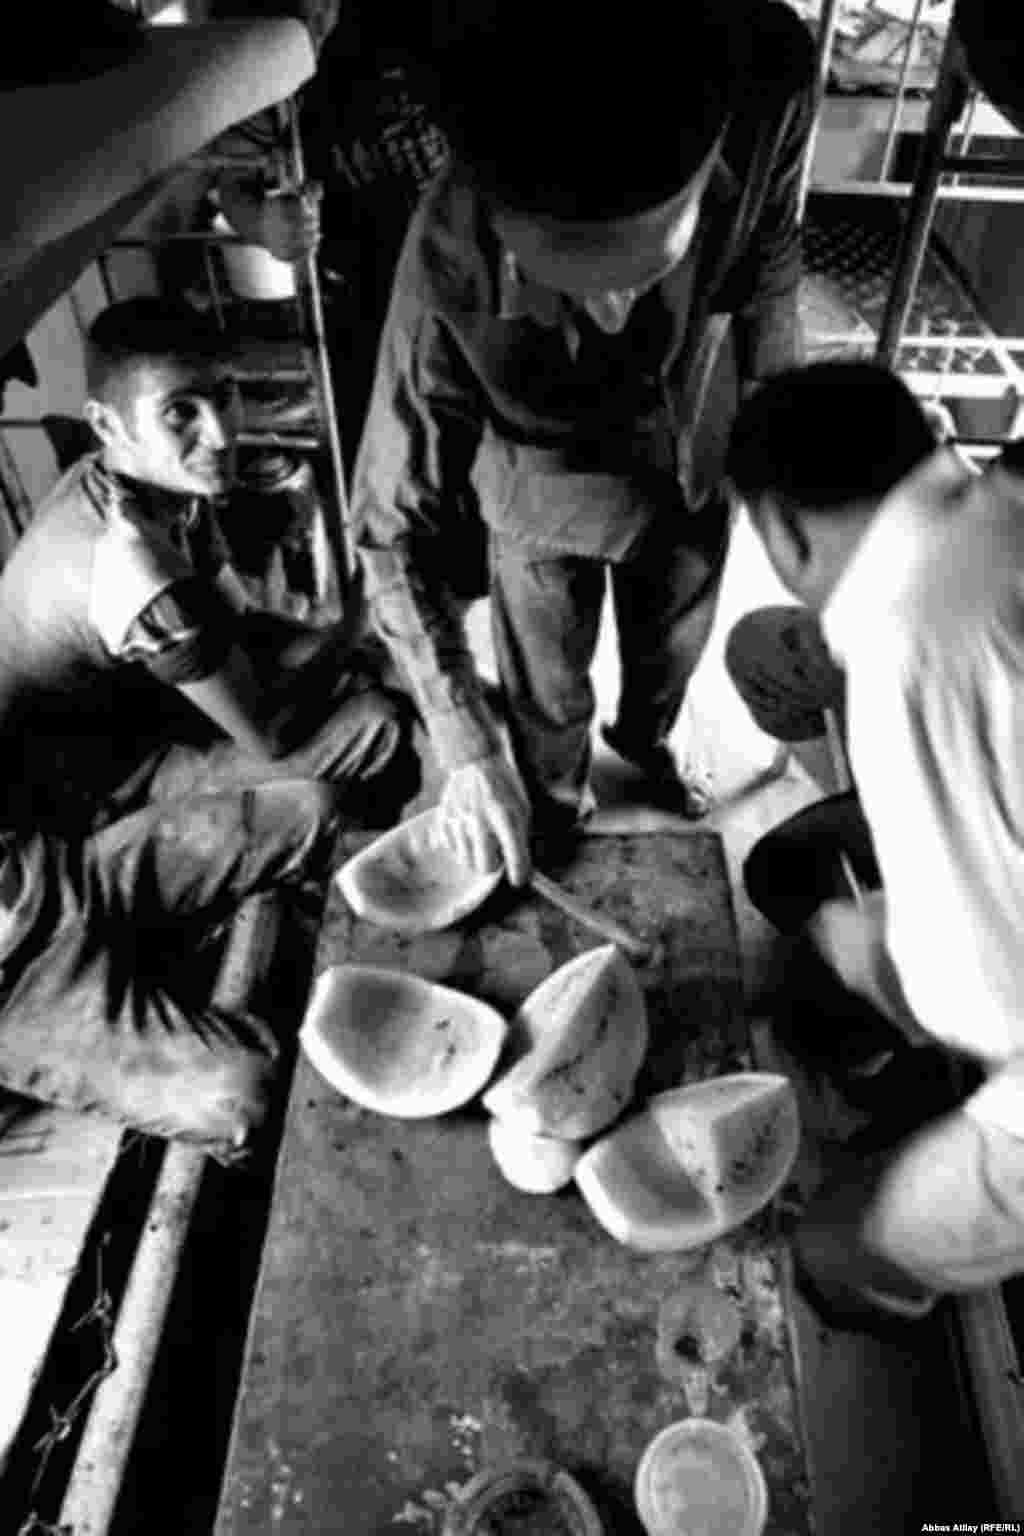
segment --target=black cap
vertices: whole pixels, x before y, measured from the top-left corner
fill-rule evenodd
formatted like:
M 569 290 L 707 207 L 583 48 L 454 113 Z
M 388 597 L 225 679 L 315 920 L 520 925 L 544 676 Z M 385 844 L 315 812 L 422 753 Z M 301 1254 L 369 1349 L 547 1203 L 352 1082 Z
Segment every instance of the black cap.
M 700 169 L 742 91 L 747 72 L 747 0 L 678 0 L 673 4 L 641 0 L 621 9 L 550 0 L 546 8 L 530 0 L 492 7 L 487 25 L 446 51 L 438 70 L 439 110 L 453 146 L 494 202 L 517 212 L 580 221 L 613 221 L 648 211 L 676 197 Z

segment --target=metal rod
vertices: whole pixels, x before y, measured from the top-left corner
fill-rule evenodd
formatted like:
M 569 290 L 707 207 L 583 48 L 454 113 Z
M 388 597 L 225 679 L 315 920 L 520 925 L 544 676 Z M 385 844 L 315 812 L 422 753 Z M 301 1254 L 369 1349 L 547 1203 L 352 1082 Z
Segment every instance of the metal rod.
M 975 86 L 971 91 L 959 134 L 958 154 L 962 156 L 970 155 L 974 136 L 974 126 L 978 111 L 980 96 L 979 90 Z M 950 185 L 958 188 L 960 185 L 959 176 L 953 175 Z
M 636 958 L 649 958 L 653 946 L 607 916 L 595 911 L 579 901 L 562 887 L 535 869 L 530 876 L 530 885 L 535 892 L 570 917 Z
M 143 249 L 163 246 L 173 243 L 194 243 L 206 246 L 252 244 L 250 240 L 234 231 L 211 230 L 189 230 L 169 232 L 162 235 L 144 236 L 127 236 L 117 237 L 108 244 L 106 249 Z
M 61 1509 L 59 1524 L 81 1536 L 104 1536 L 110 1527 L 131 1449 L 200 1185 L 205 1157 L 200 1150 L 180 1144 L 168 1144 L 111 1339 L 117 1368 L 97 1386 Z
M 1024 181 L 1024 162 L 1007 160 L 999 156 L 985 155 L 958 154 L 945 156 L 942 163 L 943 172 L 962 174 L 972 174 L 1009 178 L 1017 178 Z
M 853 787 L 853 779 L 849 764 L 845 743 L 836 712 L 830 708 L 823 710 L 826 738 L 838 792 L 845 793 Z
M 818 26 L 813 104 L 813 116 L 803 159 L 798 197 L 798 218 L 802 223 L 812 178 L 814 157 L 824 105 L 839 10 L 839 0 L 823 0 Z
M 913 194 L 913 183 L 904 182 L 848 181 L 824 181 L 816 184 L 814 190 L 816 194 L 885 197 L 896 199 L 907 199 Z M 939 186 L 935 191 L 936 201 L 955 199 L 959 202 L 1005 202 L 1017 204 L 1021 201 L 1021 188 L 1005 186 L 955 186 L 951 183 Z M 1018 172 L 1024 180 L 1024 169 Z
M 345 468 L 337 414 L 316 252 L 312 250 L 301 265 L 302 289 L 307 298 L 313 337 L 316 378 L 321 400 L 331 468 L 338 526 L 333 542 L 340 565 L 339 574 L 343 588 L 350 586 L 355 572 L 355 556 L 350 544 L 350 526 Z M 298 186 L 306 180 L 297 102 L 292 97 L 287 104 L 288 123 L 294 172 Z
M 218 327 L 223 332 L 227 330 L 226 316 L 211 250 L 207 242 L 202 248 L 204 269 Z
M 905 225 L 879 335 L 876 358 L 891 367 L 913 302 L 936 206 L 935 192 L 938 185 L 951 126 L 963 110 L 966 88 L 961 46 L 952 25 L 948 32 L 933 93 Z
M 902 64 L 878 179 L 883 181 L 888 179 L 899 130 L 899 124 L 906 97 L 907 84 L 913 57 L 913 47 L 925 0 L 916 0 L 914 11 L 909 25 Z
M 976 1407 L 980 1418 L 993 1481 L 997 1515 L 1007 1521 L 1018 1520 L 1024 1507 L 1024 1389 L 1021 1380 L 1021 1367 L 1001 1289 L 991 1288 L 956 1297 L 954 1304 L 964 1344 Z

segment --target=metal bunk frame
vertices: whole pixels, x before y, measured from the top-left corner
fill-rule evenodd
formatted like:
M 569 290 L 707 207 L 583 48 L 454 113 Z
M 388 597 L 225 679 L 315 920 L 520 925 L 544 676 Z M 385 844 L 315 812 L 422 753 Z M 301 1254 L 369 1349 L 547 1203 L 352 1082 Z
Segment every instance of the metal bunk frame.
M 938 200 L 1024 202 L 1024 163 L 971 153 L 972 142 L 985 131 L 1018 137 L 970 81 L 954 24 L 949 29 L 923 127 L 920 150 L 912 182 L 895 180 L 892 173 L 898 137 L 915 126 L 908 122 L 908 85 L 915 33 L 921 22 L 925 0 L 916 0 L 895 95 L 891 98 L 879 173 L 875 179 L 815 184 L 814 160 L 827 100 L 827 88 L 839 14 L 839 0 L 822 0 L 816 47 L 815 118 L 804 162 L 799 195 L 801 219 L 805 219 L 810 192 L 907 199 L 908 206 L 874 347 L 875 357 L 902 372 L 915 392 L 932 398 L 993 398 L 1014 390 L 1018 405 L 1010 436 L 1024 432 L 1024 370 L 1014 354 L 1024 354 L 1024 336 L 999 335 L 984 319 L 954 273 L 944 267 L 943 276 L 962 303 L 970 305 L 977 322 L 977 335 L 908 333 L 908 324 L 919 290 Z M 951 359 L 954 353 L 988 357 L 995 365 L 995 373 L 953 373 Z M 900 367 L 901 352 L 911 348 L 936 357 L 938 368 Z M 982 456 L 998 450 L 999 443 L 986 438 L 961 439 L 964 447 Z M 862 331 L 830 336 L 829 341 L 864 350 Z M 959 138 L 956 154 L 950 151 L 954 136 Z
M 241 378 L 313 379 L 319 403 L 319 430 L 313 432 L 241 431 L 240 445 L 277 447 L 309 453 L 325 453 L 327 476 L 316 476 L 334 506 L 329 507 L 328 532 L 340 596 L 344 596 L 354 574 L 354 558 L 349 542 L 347 478 L 338 422 L 320 276 L 314 251 L 298 266 L 297 299 L 300 335 L 289 343 L 268 345 L 266 364 L 240 368 Z M 245 243 L 240 235 L 199 229 L 146 236 L 121 235 L 113 240 L 95 263 L 106 299 L 112 303 L 116 297 L 107 259 L 112 250 L 155 249 L 177 243 L 201 244 L 205 273 L 213 310 L 222 329 L 226 329 L 224 294 L 211 251 L 218 246 Z M 293 97 L 276 108 L 278 143 L 271 151 L 254 153 L 251 163 L 258 165 L 272 159 L 282 186 L 299 187 L 305 180 L 304 155 L 297 103 Z M 212 169 L 238 169 L 244 162 L 237 156 L 199 153 L 190 163 Z M 0 416 L 0 430 L 44 430 L 43 421 L 29 416 Z

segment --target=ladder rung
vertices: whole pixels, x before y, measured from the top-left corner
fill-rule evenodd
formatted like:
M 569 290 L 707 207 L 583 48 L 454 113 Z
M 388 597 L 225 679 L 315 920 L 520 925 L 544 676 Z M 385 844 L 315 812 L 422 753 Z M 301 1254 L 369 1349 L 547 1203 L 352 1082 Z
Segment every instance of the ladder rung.
M 969 155 L 947 155 L 942 158 L 942 171 L 960 174 L 971 174 L 1024 179 L 1024 161 L 1010 160 L 995 156 Z

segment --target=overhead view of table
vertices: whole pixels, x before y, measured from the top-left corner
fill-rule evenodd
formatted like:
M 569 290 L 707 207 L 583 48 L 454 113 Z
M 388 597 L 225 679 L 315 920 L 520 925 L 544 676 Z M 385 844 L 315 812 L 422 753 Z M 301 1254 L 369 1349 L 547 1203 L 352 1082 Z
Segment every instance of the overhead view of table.
M 567 1469 L 588 1493 L 610 1533 L 640 1536 L 632 1482 L 645 1447 L 663 1427 L 692 1413 L 730 1423 L 757 1453 L 769 1489 L 768 1536 L 811 1536 L 810 1486 L 797 1383 L 785 1252 L 771 1207 L 701 1253 L 642 1254 L 619 1244 L 602 1229 L 573 1185 L 555 1195 L 526 1195 L 505 1182 L 490 1155 L 480 1102 L 438 1119 L 400 1120 L 374 1114 L 343 1097 L 300 1055 L 292 1087 L 218 1517 L 217 1536 L 439 1533 L 452 1500 L 479 1469 L 515 1458 L 545 1458 Z M 579 901 L 629 928 L 653 945 L 649 962 L 635 962 L 648 1010 L 652 1042 L 637 1087 L 637 1102 L 667 1087 L 750 1066 L 735 925 L 722 846 L 715 832 L 585 839 L 569 867 L 552 872 Z M 560 964 L 602 941 L 537 895 L 500 888 L 472 918 L 445 932 L 407 939 L 353 918 L 336 886 L 329 899 L 316 970 L 348 962 L 397 967 L 476 995 L 510 1017 L 523 998 Z M 666 1346 L 665 1318 L 696 1273 L 733 1300 L 741 1323 L 736 1349 L 713 1365 Z

